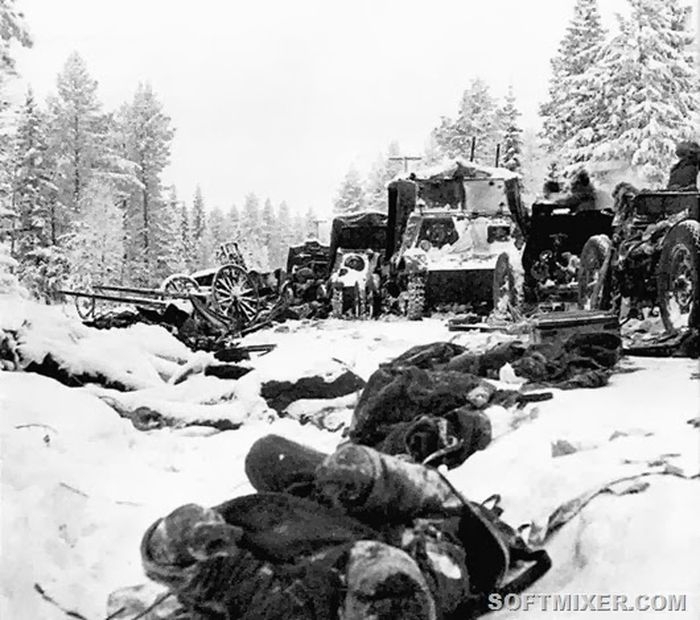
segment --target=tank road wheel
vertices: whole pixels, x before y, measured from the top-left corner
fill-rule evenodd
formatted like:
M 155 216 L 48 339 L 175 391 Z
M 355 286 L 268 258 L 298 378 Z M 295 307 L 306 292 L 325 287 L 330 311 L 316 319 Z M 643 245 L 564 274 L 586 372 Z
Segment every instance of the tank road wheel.
M 246 271 L 237 265 L 225 265 L 218 270 L 214 276 L 211 289 L 211 299 L 213 306 L 216 311 L 230 320 L 237 330 L 251 324 L 257 317 L 259 312 L 259 296 L 254 281 Z
M 342 318 L 343 314 L 343 288 L 334 287 L 332 290 L 331 303 L 331 316 L 334 318 Z
M 672 228 L 664 239 L 661 252 L 657 277 L 657 288 L 659 295 L 659 305 L 663 322 L 666 329 L 673 332 L 686 328 L 700 327 L 700 222 L 692 220 L 685 220 Z
M 522 291 L 518 290 L 514 268 L 507 253 L 501 253 L 498 258 L 494 269 L 493 282 L 493 308 L 496 314 L 503 315 L 511 314 L 516 321 L 520 315 L 520 307 L 522 300 Z
M 164 280 L 161 286 L 162 291 L 170 293 L 187 294 L 200 291 L 199 285 L 191 276 L 184 274 L 173 274 Z
M 581 252 L 578 273 L 578 307 L 585 310 L 595 310 L 608 308 L 610 304 L 609 287 L 606 286 L 606 279 L 609 268 L 609 257 L 611 252 L 612 244 L 608 235 L 600 234 L 591 237 L 587 240 Z
M 411 320 L 418 320 L 422 318 L 425 310 L 425 282 L 426 278 L 424 274 L 413 274 L 408 277 L 407 294 L 408 294 L 407 313 L 407 318 Z

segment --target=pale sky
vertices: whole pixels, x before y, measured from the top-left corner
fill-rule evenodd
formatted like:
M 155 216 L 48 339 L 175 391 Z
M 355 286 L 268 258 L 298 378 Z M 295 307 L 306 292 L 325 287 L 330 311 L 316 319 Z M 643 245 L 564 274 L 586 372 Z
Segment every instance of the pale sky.
M 131 99 L 139 81 L 150 81 L 176 129 L 171 160 L 163 181 L 176 184 L 181 198 L 191 201 L 196 185 L 200 183 L 208 207 L 242 205 L 244 195 L 251 191 L 302 212 L 311 205 L 321 214 L 329 210 L 341 179 L 353 163 L 363 174 L 391 140 L 398 140 L 405 154 L 421 154 L 428 134 L 442 115 L 454 115 L 462 92 L 472 77 L 480 76 L 489 82 L 495 95 L 502 96 L 512 82 L 525 126 L 537 126 L 537 107 L 546 94 L 550 62 L 571 16 L 574 0 L 433 0 L 429 2 L 413 0 L 197 0 L 17 0 L 35 39 L 34 48 L 17 53 L 19 71 L 41 100 L 55 90 L 56 75 L 74 49 L 85 59 L 91 75 L 99 81 L 98 95 L 108 111 Z M 614 12 L 625 11 L 625 0 L 598 0 L 606 27 L 614 28 Z

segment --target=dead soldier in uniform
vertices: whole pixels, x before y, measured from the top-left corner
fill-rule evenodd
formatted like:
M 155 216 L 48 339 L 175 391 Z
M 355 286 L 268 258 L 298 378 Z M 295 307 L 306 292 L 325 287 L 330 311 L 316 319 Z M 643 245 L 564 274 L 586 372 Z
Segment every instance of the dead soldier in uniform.
M 257 441 L 246 458 L 246 473 L 258 493 L 234 499 L 210 509 L 189 503 L 155 522 L 144 535 L 141 552 L 147 576 L 168 587 L 176 597 L 177 608 L 163 618 L 174 620 L 371 620 L 390 619 L 425 620 L 475 617 L 485 612 L 488 593 L 520 592 L 547 571 L 551 563 L 545 551 L 531 549 L 515 531 L 498 518 L 500 510 L 466 501 L 437 470 L 378 452 L 367 446 L 345 444 L 328 456 L 274 434 Z

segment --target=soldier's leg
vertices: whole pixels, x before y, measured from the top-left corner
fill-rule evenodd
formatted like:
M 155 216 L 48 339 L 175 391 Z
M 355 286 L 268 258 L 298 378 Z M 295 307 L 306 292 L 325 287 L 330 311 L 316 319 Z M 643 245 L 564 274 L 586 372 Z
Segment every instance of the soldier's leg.
M 264 437 L 255 442 L 248 453 L 245 460 L 245 471 L 253 487 L 259 492 L 289 492 L 302 496 L 308 496 L 312 488 L 316 468 L 324 459 L 327 455 L 280 436 L 272 434 Z
M 376 541 L 357 541 L 350 551 L 345 575 L 347 592 L 338 614 L 340 620 L 392 620 L 398 618 L 406 620 L 432 620 L 436 618 L 435 604 L 425 579 L 415 561 L 403 551 L 395 547 Z
M 384 454 L 365 446 L 349 444 L 340 448 L 333 454 L 327 457 L 316 469 L 315 481 L 316 493 L 330 503 L 343 508 L 350 514 L 361 516 L 362 520 L 370 522 L 378 518 L 382 523 L 387 519 L 404 519 L 421 516 L 439 515 L 444 516 L 460 514 L 463 507 L 463 500 L 441 474 L 433 469 Z

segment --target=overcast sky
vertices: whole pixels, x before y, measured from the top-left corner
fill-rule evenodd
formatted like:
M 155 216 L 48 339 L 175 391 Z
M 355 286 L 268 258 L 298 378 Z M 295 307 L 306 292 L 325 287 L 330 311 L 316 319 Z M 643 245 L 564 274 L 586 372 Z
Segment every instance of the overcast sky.
M 244 195 L 251 191 L 301 211 L 312 205 L 321 214 L 329 209 L 338 186 L 351 163 L 364 173 L 392 139 L 398 140 L 405 154 L 421 153 L 427 136 L 441 115 L 454 115 L 462 91 L 472 77 L 482 76 L 501 97 L 512 82 L 525 126 L 537 125 L 537 107 L 546 94 L 549 64 L 571 16 L 574 0 L 434 0 L 430 2 L 411 0 L 197 0 L 16 0 L 25 13 L 36 43 L 32 49 L 18 53 L 18 70 L 41 99 L 54 90 L 56 76 L 71 51 L 79 52 L 99 84 L 99 96 L 106 109 L 113 109 L 132 96 L 138 82 L 149 80 L 176 128 L 171 164 L 163 180 L 176 185 L 181 197 L 189 200 L 200 183 L 208 206 L 242 205 Z M 614 28 L 614 13 L 625 9 L 625 0 L 599 0 L 605 25 Z

